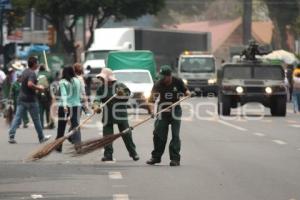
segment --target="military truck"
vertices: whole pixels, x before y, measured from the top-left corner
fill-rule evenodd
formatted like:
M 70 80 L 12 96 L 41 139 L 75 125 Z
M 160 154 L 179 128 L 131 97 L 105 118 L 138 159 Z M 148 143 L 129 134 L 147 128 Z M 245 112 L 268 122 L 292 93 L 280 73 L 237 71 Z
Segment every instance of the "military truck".
M 239 63 L 232 63 L 224 64 L 222 68 L 218 73 L 218 83 L 219 87 L 218 100 L 218 111 L 219 115 L 229 116 L 231 112 L 231 108 L 236 108 L 250 102 L 257 102 L 262 104 L 266 107 L 270 108 L 272 116 L 285 116 L 286 114 L 287 91 L 284 82 L 285 75 L 283 67 L 280 65 L 264 63 L 259 61 L 247 60 L 249 61 L 243 61 Z

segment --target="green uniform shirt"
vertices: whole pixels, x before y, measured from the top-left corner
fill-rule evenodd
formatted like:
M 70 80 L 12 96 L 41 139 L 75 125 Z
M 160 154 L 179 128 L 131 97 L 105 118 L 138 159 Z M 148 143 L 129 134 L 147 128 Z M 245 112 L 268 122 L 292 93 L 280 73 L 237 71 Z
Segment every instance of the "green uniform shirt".
M 163 109 L 176 102 L 180 100 L 180 97 L 184 96 L 185 92 L 186 94 L 187 89 L 182 79 L 176 77 L 172 77 L 172 83 L 169 85 L 165 85 L 162 80 L 157 81 L 154 85 L 152 89 L 151 94 L 149 101 L 150 102 L 154 103 L 157 98 L 159 97 L 158 107 L 158 111 Z M 176 105 L 178 106 L 175 106 L 175 109 L 180 109 L 180 105 Z M 165 115 L 168 113 L 164 113 Z
M 100 102 L 104 103 L 105 102 L 111 97 L 120 89 L 124 91 L 126 96 L 122 97 L 117 97 L 115 98 L 106 105 L 103 109 L 103 117 L 102 121 L 108 123 L 112 123 L 110 124 L 117 123 L 122 121 L 126 121 L 128 120 L 127 107 L 127 102 L 131 92 L 130 91 L 125 85 L 121 83 L 115 82 L 114 84 L 110 86 L 104 85 L 99 86 L 97 90 L 97 93 L 95 101 L 96 102 L 100 103 Z
M 74 77 L 75 78 L 72 78 L 71 82 L 68 81 L 64 79 L 63 78 L 60 82 L 59 80 L 60 98 L 59 105 L 66 107 L 64 106 L 72 107 L 81 106 L 81 95 L 82 93 L 81 88 L 81 84 L 78 78 Z
M 21 86 L 21 83 L 17 81 L 13 83 L 11 87 L 10 97 L 13 101 L 16 106 L 17 102 L 17 101 Z

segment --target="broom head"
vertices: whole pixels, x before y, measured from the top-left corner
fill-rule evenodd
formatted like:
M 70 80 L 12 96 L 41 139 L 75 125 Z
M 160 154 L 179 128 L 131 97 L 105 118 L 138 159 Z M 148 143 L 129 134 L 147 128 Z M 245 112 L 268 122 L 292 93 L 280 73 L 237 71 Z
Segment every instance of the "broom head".
M 82 156 L 95 151 L 96 150 L 101 149 L 108 145 L 112 143 L 117 139 L 123 135 L 125 134 L 123 133 L 119 133 L 117 134 L 109 135 L 99 139 L 92 139 L 75 146 L 75 150 L 72 151 L 73 156 Z
M 51 142 L 47 143 L 44 145 L 39 149 L 35 152 L 30 155 L 26 160 L 27 161 L 35 161 L 43 158 L 50 154 L 50 153 L 61 145 L 63 144 L 63 142 L 68 138 L 66 137 L 61 137 Z

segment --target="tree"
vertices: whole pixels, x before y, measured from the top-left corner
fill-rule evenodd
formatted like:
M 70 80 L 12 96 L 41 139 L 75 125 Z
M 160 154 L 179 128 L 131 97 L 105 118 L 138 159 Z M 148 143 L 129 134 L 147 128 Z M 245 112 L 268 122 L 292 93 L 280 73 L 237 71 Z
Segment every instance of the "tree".
M 94 28 L 100 28 L 109 19 L 114 16 L 115 20 L 134 19 L 146 14 L 150 14 L 155 15 L 164 5 L 164 0 L 153 0 L 149 1 L 145 0 L 62 0 L 13 0 L 12 5 L 18 9 L 24 9 L 33 8 L 38 15 L 44 18 L 56 29 L 57 35 L 57 44 L 56 49 L 59 50 L 64 49 L 65 52 L 73 55 L 74 62 L 76 59 L 76 49 L 74 29 L 77 21 L 80 17 L 87 16 L 91 18 L 91 22 L 89 25 L 90 37 L 85 48 L 86 49 L 90 46 L 93 40 L 93 32 Z
M 286 1 L 278 0 L 263 0 L 266 2 L 269 12 L 270 17 L 273 22 L 275 26 L 275 32 L 278 32 L 278 40 L 279 46 L 278 44 L 277 48 L 282 48 L 287 49 L 287 42 L 286 29 L 288 25 L 291 25 L 295 23 L 299 14 L 299 9 L 298 0 L 284 0 Z

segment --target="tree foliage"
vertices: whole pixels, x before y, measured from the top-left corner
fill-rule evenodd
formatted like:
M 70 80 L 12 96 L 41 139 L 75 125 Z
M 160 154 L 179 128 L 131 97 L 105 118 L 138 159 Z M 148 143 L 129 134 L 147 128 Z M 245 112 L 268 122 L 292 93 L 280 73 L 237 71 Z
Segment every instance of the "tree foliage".
M 144 0 L 62 0 L 13 0 L 13 8 L 25 11 L 24 10 L 31 8 L 33 8 L 38 15 L 46 19 L 52 25 L 53 25 L 57 32 L 57 48 L 59 49 L 63 48 L 67 52 L 76 55 L 76 49 L 74 29 L 77 21 L 84 16 L 90 18 L 89 30 L 91 36 L 86 45 L 85 49 L 91 45 L 93 38 L 93 32 L 94 28 L 100 28 L 106 21 L 112 17 L 116 20 L 131 19 L 135 19 L 143 15 L 148 14 L 155 15 L 164 5 L 164 0 L 150 0 L 152 1 Z
M 282 48 L 287 49 L 286 36 L 286 28 L 289 24 L 290 26 L 294 24 L 295 24 L 296 20 L 299 15 L 299 0 L 284 0 L 286 1 L 278 0 L 264 0 L 266 3 L 269 11 L 269 15 L 275 25 L 275 27 L 279 33 L 281 46 Z

